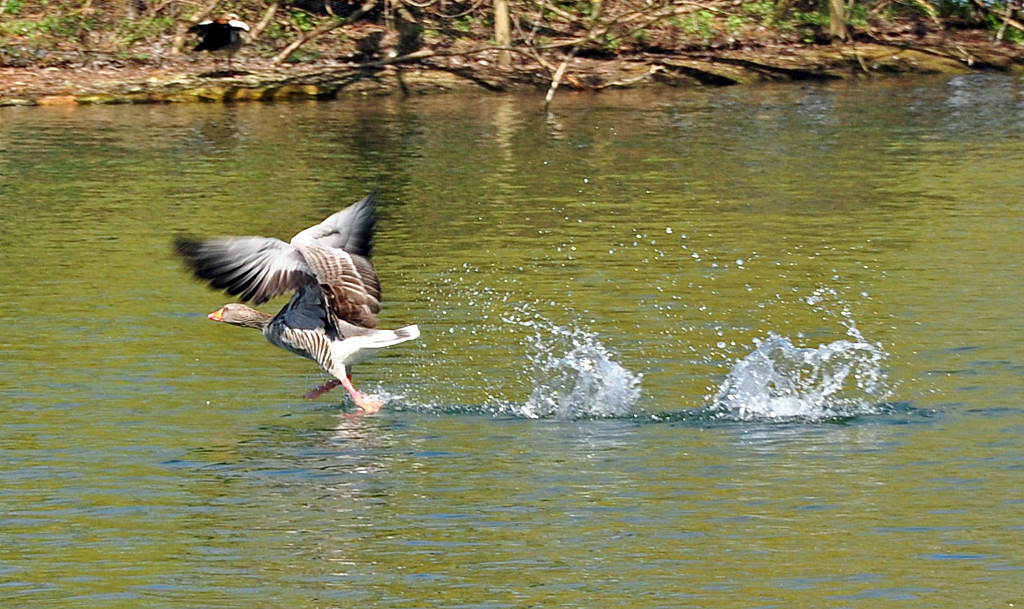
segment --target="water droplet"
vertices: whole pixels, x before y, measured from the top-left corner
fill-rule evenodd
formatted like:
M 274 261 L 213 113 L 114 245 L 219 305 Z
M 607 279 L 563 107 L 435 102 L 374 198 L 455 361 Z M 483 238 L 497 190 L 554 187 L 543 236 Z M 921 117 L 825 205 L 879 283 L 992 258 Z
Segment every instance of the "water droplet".
M 718 390 L 709 409 L 722 417 L 742 420 L 787 419 L 823 420 L 881 412 L 879 405 L 890 394 L 883 364 L 888 355 L 879 345 L 866 342 L 859 335 L 853 340 L 840 340 L 813 348 L 796 348 L 788 338 L 769 333 L 765 340 L 755 340 L 755 350 L 733 365 L 726 379 Z

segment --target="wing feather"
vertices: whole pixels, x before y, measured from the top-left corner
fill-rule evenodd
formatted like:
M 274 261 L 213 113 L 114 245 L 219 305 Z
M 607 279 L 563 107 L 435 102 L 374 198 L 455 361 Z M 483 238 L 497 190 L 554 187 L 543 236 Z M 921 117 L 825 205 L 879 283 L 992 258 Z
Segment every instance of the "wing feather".
M 366 257 L 370 256 L 372 248 L 372 239 L 377 217 L 376 211 L 378 190 L 376 189 L 362 200 L 330 216 L 320 223 L 304 230 L 294 236 L 290 242 L 294 246 L 316 245 L 321 247 L 342 249 L 354 255 Z
M 327 299 L 328 306 L 340 319 L 371 328 L 377 327 L 378 322 L 376 315 L 381 309 L 379 284 L 371 262 L 367 259 L 349 253 L 340 249 L 333 249 L 316 246 L 306 246 L 298 249 L 313 272 Z
M 375 328 L 378 323 L 376 315 L 381 309 L 382 292 L 380 282 L 370 256 L 375 225 L 378 191 L 374 190 L 362 200 L 330 216 L 320 223 L 296 234 L 289 244 L 275 238 L 253 237 L 221 238 L 203 241 L 180 237 L 176 240 L 175 248 L 198 278 L 209 282 L 211 286 L 257 304 L 289 291 L 303 289 L 286 309 L 292 308 L 300 315 L 310 295 L 305 288 L 317 284 L 322 292 L 324 304 L 337 318 L 365 328 Z M 294 320 L 302 326 L 307 320 Z
M 175 242 L 175 251 L 182 256 L 197 278 L 208 281 L 211 286 L 259 305 L 274 297 L 293 290 L 313 280 L 315 274 L 303 257 L 295 248 L 278 239 L 258 237 L 221 238 L 202 241 L 180 237 Z

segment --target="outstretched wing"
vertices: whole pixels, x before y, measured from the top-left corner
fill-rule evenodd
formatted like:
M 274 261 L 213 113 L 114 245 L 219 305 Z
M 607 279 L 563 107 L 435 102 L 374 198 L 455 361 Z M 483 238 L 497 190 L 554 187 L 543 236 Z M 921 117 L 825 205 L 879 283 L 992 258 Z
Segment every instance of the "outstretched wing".
M 378 323 L 376 315 L 381 309 L 381 286 L 370 257 L 375 223 L 378 191 L 374 190 L 362 200 L 330 216 L 320 223 L 298 233 L 288 244 L 276 238 L 253 237 L 222 238 L 203 241 L 185 238 L 177 238 L 175 249 L 188 263 L 196 277 L 208 281 L 214 287 L 258 304 L 284 293 L 312 283 L 319 285 L 330 309 L 338 318 L 366 328 L 375 328 Z
M 278 239 L 259 237 L 221 238 L 203 241 L 180 237 L 175 240 L 175 250 L 187 263 L 196 277 L 209 282 L 212 287 L 223 290 L 232 295 L 239 296 L 241 300 L 260 304 L 274 297 L 296 289 L 300 286 L 316 280 L 316 274 L 296 248 Z
M 292 246 L 316 245 L 321 247 L 341 249 L 356 256 L 369 257 L 372 249 L 372 239 L 377 217 L 376 213 L 378 189 L 376 189 L 362 200 L 330 216 L 320 223 L 304 230 L 294 236 L 291 241 Z

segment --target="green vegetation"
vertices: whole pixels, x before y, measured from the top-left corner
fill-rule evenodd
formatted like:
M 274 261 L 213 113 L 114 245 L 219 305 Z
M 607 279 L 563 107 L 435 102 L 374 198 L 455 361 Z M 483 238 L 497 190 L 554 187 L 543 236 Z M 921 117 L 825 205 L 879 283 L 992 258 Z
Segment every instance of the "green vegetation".
M 1000 17 L 1000 14 L 1005 14 L 1005 6 L 992 13 L 986 14 L 986 21 L 991 31 L 996 32 L 996 35 L 1007 42 L 1014 44 L 1020 44 L 1024 38 L 1024 32 L 1017 28 L 1004 26 L 1005 19 Z
M 291 14 L 291 21 L 297 29 L 303 32 L 307 32 L 313 30 L 317 25 L 315 17 L 307 12 L 296 9 L 292 9 Z
M 457 18 L 453 19 L 451 23 L 453 28 L 457 31 L 466 34 L 471 33 L 474 20 L 473 15 L 464 15 Z
M 702 41 L 708 40 L 714 35 L 715 30 L 712 24 L 715 17 L 714 13 L 706 9 L 702 9 L 692 13 L 691 18 L 682 20 L 682 29 L 686 34 L 699 36 Z

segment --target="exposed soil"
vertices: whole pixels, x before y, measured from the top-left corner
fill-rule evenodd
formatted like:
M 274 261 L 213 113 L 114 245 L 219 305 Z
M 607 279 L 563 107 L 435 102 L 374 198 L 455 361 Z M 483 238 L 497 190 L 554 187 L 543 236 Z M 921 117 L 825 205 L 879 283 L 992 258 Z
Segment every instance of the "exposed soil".
M 273 67 L 266 61 L 241 54 L 235 61 L 233 71 L 213 71 L 213 63 L 205 56 L 163 58 L 158 64 L 127 63 L 112 59 L 69 60 L 58 66 L 0 67 L 0 105 L 72 104 L 77 103 L 153 103 L 199 101 L 211 102 L 420 93 L 477 88 L 499 91 L 520 87 L 549 88 L 552 77 L 550 71 L 522 55 L 511 68 L 498 68 L 494 52 L 462 56 L 457 49 L 419 51 L 414 57 L 394 62 L 358 63 L 346 58 L 305 62 Z M 656 83 L 676 85 L 726 85 L 768 81 L 817 80 L 865 77 L 893 74 L 960 73 L 981 70 L 1012 71 L 1024 69 L 1023 47 L 992 41 L 984 30 L 916 31 L 906 28 L 859 37 L 859 41 L 846 44 L 801 44 L 773 39 L 722 42 L 692 49 L 684 48 L 662 53 L 636 53 L 615 58 L 576 57 L 568 66 L 560 86 L 581 89 L 641 86 Z

